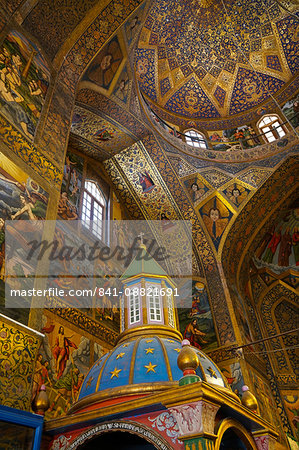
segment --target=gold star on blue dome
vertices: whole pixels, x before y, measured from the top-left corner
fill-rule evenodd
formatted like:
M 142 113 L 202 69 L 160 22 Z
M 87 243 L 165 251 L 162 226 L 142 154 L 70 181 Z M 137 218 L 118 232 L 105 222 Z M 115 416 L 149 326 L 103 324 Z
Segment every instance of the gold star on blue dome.
M 146 354 L 150 354 L 149 353 L 153 354 L 154 350 L 154 348 L 150 348 L 150 347 L 146 349 L 145 350 Z
M 116 366 L 114 370 L 110 372 L 111 374 L 111 379 L 115 377 L 119 378 L 118 377 L 118 375 L 122 369 L 117 369 Z
M 150 361 L 148 365 L 144 365 L 145 368 L 147 368 L 147 372 L 145 373 L 148 373 L 152 371 L 152 372 L 156 373 L 155 371 L 155 367 L 157 367 L 157 365 L 153 365 Z
M 209 372 L 211 377 L 213 377 L 217 378 L 216 372 L 213 368 L 212 370 L 212 367 L 210 367 L 207 369 Z

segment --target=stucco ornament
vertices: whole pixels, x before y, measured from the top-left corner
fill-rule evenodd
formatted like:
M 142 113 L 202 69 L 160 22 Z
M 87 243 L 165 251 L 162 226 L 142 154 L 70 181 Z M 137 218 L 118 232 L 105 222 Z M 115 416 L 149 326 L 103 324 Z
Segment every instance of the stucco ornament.
M 215 417 L 219 408 L 220 407 L 204 401 L 197 401 L 199 402 L 194 402 L 187 405 L 181 405 L 170 409 L 170 411 L 175 418 L 177 422 L 180 432 L 180 436 L 185 436 L 204 433 L 214 433 L 214 429 Z

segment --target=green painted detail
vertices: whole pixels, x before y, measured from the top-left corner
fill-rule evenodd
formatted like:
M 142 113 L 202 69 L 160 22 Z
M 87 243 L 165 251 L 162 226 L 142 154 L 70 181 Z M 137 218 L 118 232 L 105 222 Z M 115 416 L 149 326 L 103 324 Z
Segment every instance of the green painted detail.
M 199 382 L 201 381 L 200 377 L 196 375 L 185 375 L 187 376 L 183 376 L 179 381 L 179 385 L 181 386 L 190 384 L 194 383 Z
M 153 259 L 151 255 L 149 255 L 145 248 L 140 248 L 140 250 L 134 259 L 129 265 L 125 272 L 122 275 L 121 279 L 127 279 L 135 276 L 141 274 L 145 275 L 146 274 L 153 275 L 164 276 L 168 277 L 168 275 L 160 265 Z

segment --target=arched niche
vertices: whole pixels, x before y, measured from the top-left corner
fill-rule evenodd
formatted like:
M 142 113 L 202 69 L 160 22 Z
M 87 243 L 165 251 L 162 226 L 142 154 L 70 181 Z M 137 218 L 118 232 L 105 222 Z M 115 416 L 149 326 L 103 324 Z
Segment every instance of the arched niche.
M 174 448 L 157 433 L 143 425 L 133 421 L 117 421 L 113 422 L 108 422 L 97 425 L 83 432 L 69 445 L 68 449 L 89 450 L 96 448 L 100 448 L 114 450 L 114 448 L 120 450 L 139 450 L 143 449 L 148 450 L 171 450 Z
M 292 156 L 286 160 L 281 165 L 262 185 L 251 198 L 242 210 L 232 225 L 227 235 L 224 243 L 221 257 L 223 268 L 229 287 L 235 287 L 243 297 L 245 294 L 245 288 L 249 279 L 250 273 L 250 266 L 251 260 L 262 240 L 265 233 L 270 230 L 274 223 L 278 222 L 285 215 L 287 210 L 291 208 L 298 195 L 298 188 L 295 175 L 297 168 L 296 166 L 297 158 Z
M 280 280 L 278 280 L 271 285 L 270 288 L 266 288 L 262 295 L 257 307 L 258 316 L 261 318 L 261 328 L 263 334 L 266 338 L 284 333 L 297 328 L 298 308 L 298 294 L 295 289 L 290 287 Z M 276 369 L 278 376 L 285 374 L 290 374 L 294 372 L 296 368 L 296 363 L 288 349 L 299 344 L 295 334 L 288 334 L 290 335 L 281 336 L 272 339 L 267 343 L 268 349 L 271 353 L 269 355 L 272 360 L 273 365 Z
M 257 448 L 253 437 L 249 431 L 241 424 L 233 419 L 228 418 L 223 420 L 218 424 L 217 431 L 217 438 L 215 442 L 214 450 L 257 450 Z

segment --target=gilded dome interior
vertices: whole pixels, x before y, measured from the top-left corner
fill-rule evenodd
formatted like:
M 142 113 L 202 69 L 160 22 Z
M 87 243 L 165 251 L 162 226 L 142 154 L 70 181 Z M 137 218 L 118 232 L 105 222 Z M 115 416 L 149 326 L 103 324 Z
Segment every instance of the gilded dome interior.
M 135 70 L 141 91 L 153 110 L 163 119 L 179 125 L 192 125 L 192 123 L 210 121 L 240 115 L 240 123 L 249 119 L 248 111 L 253 118 L 255 110 L 271 100 L 271 96 L 282 92 L 286 86 L 290 89 L 296 69 L 297 53 L 293 37 L 298 34 L 298 23 L 294 16 L 285 14 L 275 1 L 248 0 L 222 0 L 208 1 L 190 0 L 185 2 L 173 0 L 156 0 L 149 11 L 137 45 Z

